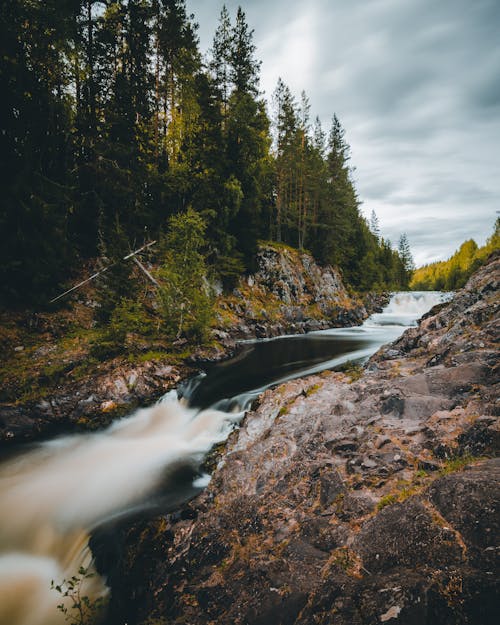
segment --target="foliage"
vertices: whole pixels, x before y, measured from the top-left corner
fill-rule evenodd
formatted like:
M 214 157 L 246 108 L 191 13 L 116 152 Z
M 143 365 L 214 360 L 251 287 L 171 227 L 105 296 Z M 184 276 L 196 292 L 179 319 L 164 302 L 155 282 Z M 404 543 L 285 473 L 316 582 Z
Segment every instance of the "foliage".
M 96 339 L 92 344 L 90 352 L 93 357 L 103 360 L 119 354 L 128 348 L 127 339 L 127 335 L 132 334 L 134 335 L 145 336 L 151 335 L 154 330 L 154 325 L 153 321 L 146 313 L 142 304 L 138 301 L 123 297 L 113 311 L 108 322 Z
M 83 593 L 86 580 L 93 578 L 94 574 L 84 567 L 80 567 L 78 573 L 67 580 L 63 580 L 60 584 L 56 584 L 52 580 L 50 588 L 57 591 L 63 600 L 56 608 L 65 616 L 65 620 L 71 625 L 93 625 L 102 612 L 105 604 L 103 597 L 93 599 Z
M 480 458 L 468 454 L 461 456 L 454 456 L 446 460 L 438 473 L 442 476 L 459 471 L 472 462 L 476 461 Z
M 478 247 L 475 241 L 471 239 L 464 242 L 460 247 L 448 260 L 430 264 L 416 270 L 411 281 L 411 289 L 416 290 L 455 290 L 463 287 L 474 271 L 483 264 L 492 252 L 500 248 L 500 219 L 497 218 L 493 232 L 484 246 Z
M 258 239 L 270 239 L 302 249 L 308 247 L 320 262 L 339 265 L 351 286 L 358 289 L 405 287 L 400 257 L 362 218 L 349 164 L 349 149 L 341 123 L 335 115 L 328 141 L 317 118 L 312 123 L 307 95 L 303 92 L 298 105 L 288 87 L 280 80 L 275 94 L 272 126 L 259 90 L 260 64 L 252 30 L 241 7 L 233 18 L 224 7 L 206 66 L 202 62 L 193 16 L 188 15 L 185 0 L 84 0 L 33 2 L 29 0 L 6 0 L 0 14 L 0 38 L 3 47 L 0 71 L 0 134 L 2 141 L 0 156 L 3 196 L 0 212 L 0 227 L 7 235 L 0 251 L 0 295 L 7 306 L 47 303 L 80 268 L 83 260 L 99 255 L 108 269 L 100 278 L 98 322 L 105 327 L 122 298 L 135 299 L 138 291 L 131 278 L 131 262 L 121 262 L 125 255 L 148 240 L 161 236 L 169 219 L 184 214 L 189 206 L 205 221 L 204 248 L 209 273 L 222 281 L 225 288 L 232 288 L 240 274 L 254 270 Z M 180 272 L 167 260 L 165 269 L 172 292 L 184 288 Z M 192 290 L 201 316 L 205 289 Z M 204 333 L 183 316 L 183 332 Z
M 205 339 L 212 315 L 213 304 L 206 278 L 206 270 L 204 257 L 200 250 L 204 243 L 205 221 L 190 207 L 186 212 L 170 218 L 166 243 L 167 248 L 159 276 L 162 284 L 159 293 L 164 325 L 168 334 L 178 339 L 182 336 L 189 336 L 201 342 Z
M 348 360 L 348 361 L 339 366 L 334 369 L 343 373 L 350 378 L 350 383 L 356 382 L 358 380 L 363 376 L 364 370 L 362 364 L 358 363 Z

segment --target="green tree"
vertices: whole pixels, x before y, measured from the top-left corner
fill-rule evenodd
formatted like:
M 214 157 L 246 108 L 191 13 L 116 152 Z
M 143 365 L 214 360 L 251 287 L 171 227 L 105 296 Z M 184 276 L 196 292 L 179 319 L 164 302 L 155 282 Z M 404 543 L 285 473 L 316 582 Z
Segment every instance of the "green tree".
M 372 210 L 369 223 L 371 232 L 374 234 L 377 239 L 380 239 L 380 227 L 378 218 L 376 213 L 375 210 Z
M 222 120 L 225 122 L 231 86 L 230 68 L 232 43 L 232 27 L 228 11 L 225 5 L 223 5 L 219 19 L 219 23 L 214 36 L 209 66 L 222 106 Z
M 70 75 L 65 61 L 73 28 L 73 6 L 67 2 L 61 6 L 54 0 L 43 2 L 28 2 L 21 0 L 5 0 L 0 11 L 0 88 L 2 95 L 0 106 L 0 179 L 2 183 L 2 198 L 0 206 L 0 227 L 4 236 L 0 254 L 0 298 L 7 304 L 48 301 L 65 274 L 70 256 L 67 238 L 67 225 L 72 206 L 71 109 Z
M 253 31 L 249 29 L 244 12 L 239 8 L 237 12 L 236 21 L 232 31 L 230 61 L 230 74 L 234 87 L 229 100 L 227 122 L 225 130 L 226 158 L 226 180 L 232 178 L 239 183 L 241 190 L 241 201 L 238 211 L 228 223 L 229 232 L 239 244 L 234 252 L 242 254 L 245 267 L 250 270 L 255 269 L 257 241 L 262 228 L 263 203 L 268 195 L 267 190 L 270 177 L 269 132 L 269 122 L 264 101 L 258 99 L 258 87 L 260 64 L 255 58 L 255 46 L 253 42 Z
M 401 268 L 400 281 L 401 285 L 407 289 L 415 267 L 410 246 L 406 233 L 402 233 L 399 239 L 398 246 L 398 251 L 402 266 Z
M 159 274 L 162 285 L 159 294 L 165 326 L 168 333 L 177 339 L 183 336 L 202 341 L 206 338 L 213 307 L 206 276 L 206 269 L 204 257 L 201 251 L 204 244 L 204 237 L 206 225 L 201 217 L 191 207 L 188 210 L 170 218 L 166 240 L 166 250 L 163 264 Z

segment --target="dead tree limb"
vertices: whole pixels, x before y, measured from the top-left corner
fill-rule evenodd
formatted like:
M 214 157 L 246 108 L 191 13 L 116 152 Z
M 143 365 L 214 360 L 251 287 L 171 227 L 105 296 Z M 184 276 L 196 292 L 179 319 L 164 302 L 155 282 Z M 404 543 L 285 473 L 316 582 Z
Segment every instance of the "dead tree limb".
M 149 271 L 144 266 L 135 255 L 132 259 L 141 270 L 154 285 L 158 288 L 159 288 L 159 284 Z
M 50 304 L 58 300 L 68 294 L 74 291 L 97 277 L 105 272 L 110 268 L 117 264 L 117 261 L 105 267 L 92 275 L 59 295 L 51 300 L 50 299 Z M 121 260 L 127 260 L 131 258 L 136 261 L 141 268 L 146 274 L 152 280 L 156 286 L 159 286 L 157 282 L 147 270 L 135 257 L 135 255 L 155 244 L 156 240 L 146 244 L 140 248 L 123 257 Z

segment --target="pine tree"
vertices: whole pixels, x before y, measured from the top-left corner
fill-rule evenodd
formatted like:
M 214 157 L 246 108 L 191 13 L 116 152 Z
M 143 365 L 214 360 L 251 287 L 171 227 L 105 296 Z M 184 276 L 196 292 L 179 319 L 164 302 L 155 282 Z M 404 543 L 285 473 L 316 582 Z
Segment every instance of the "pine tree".
M 276 203 L 275 232 L 276 240 L 291 243 L 291 238 L 288 231 L 292 226 L 292 207 L 294 203 L 294 185 L 296 162 L 296 146 L 299 123 L 297 105 L 288 86 L 279 77 L 276 89 L 273 94 L 274 121 L 274 143 L 276 186 Z
M 261 63 L 255 59 L 255 54 L 256 48 L 253 42 L 253 35 L 254 31 L 249 29 L 244 11 L 238 6 L 235 24 L 232 31 L 230 55 L 230 76 L 235 90 L 240 94 L 250 94 L 254 96 L 258 96 L 259 80 L 259 75 Z
M 262 229 L 262 217 L 263 201 L 270 176 L 269 137 L 269 123 L 264 102 L 258 98 L 258 88 L 260 64 L 254 57 L 253 31 L 249 30 L 244 13 L 240 7 L 237 12 L 235 24 L 232 31 L 230 61 L 230 74 L 234 87 L 228 103 L 227 125 L 225 132 L 227 163 L 226 180 L 232 180 L 232 187 L 238 184 L 241 190 L 241 203 L 238 211 L 229 224 L 229 231 L 238 243 L 238 249 L 242 254 L 246 268 L 251 269 L 255 267 L 258 236 Z
M 380 230 L 379 221 L 376 213 L 375 210 L 372 210 L 370 218 L 370 229 L 377 239 L 380 239 Z
M 402 270 L 400 278 L 401 285 L 405 288 L 408 288 L 411 277 L 415 267 L 408 239 L 406 233 L 402 233 L 398 242 L 398 251 L 402 266 Z
M 73 14 L 71 5 L 59 6 L 55 0 L 33 3 L 16 0 L 6 0 L 0 12 L 0 40 L 2 48 L 0 71 L 0 88 L 2 95 L 0 107 L 0 174 L 2 182 L 2 201 L 0 211 L 0 228 L 5 235 L 0 254 L 1 299 L 9 304 L 44 300 L 53 293 L 66 271 L 70 252 L 67 239 L 67 223 L 72 204 L 71 111 L 70 76 L 65 62 L 68 52 L 68 43 L 72 36 Z
M 348 163 L 350 157 L 349 152 L 349 147 L 345 139 L 345 132 L 335 114 L 334 115 L 328 141 L 327 167 L 328 171 L 328 197 L 318 218 L 318 227 L 315 236 L 315 248 L 319 258 L 325 262 L 338 265 L 342 268 L 348 281 L 353 282 L 358 270 L 360 261 L 364 252 L 361 220 L 358 208 L 359 204 L 355 189 L 351 179 Z
M 217 89 L 222 106 L 222 119 L 224 123 L 227 116 L 227 109 L 231 89 L 230 70 L 232 43 L 232 27 L 228 11 L 225 5 L 223 5 L 219 19 L 219 24 L 215 33 L 211 53 L 211 60 L 209 64 L 213 79 Z

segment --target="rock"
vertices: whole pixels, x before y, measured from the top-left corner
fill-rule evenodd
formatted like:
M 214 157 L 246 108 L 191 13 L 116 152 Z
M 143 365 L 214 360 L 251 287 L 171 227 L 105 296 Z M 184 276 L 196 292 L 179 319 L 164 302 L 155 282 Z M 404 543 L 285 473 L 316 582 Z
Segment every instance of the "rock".
M 52 394 L 49 401 L 29 402 L 17 405 L 7 404 L 0 404 L 0 454 L 15 443 L 31 440 L 40 440 L 59 433 L 85 429 L 93 430 L 107 426 L 116 417 L 131 411 L 139 405 L 150 404 L 153 399 L 159 397 L 176 385 L 182 374 L 186 376 L 193 371 L 187 367 L 175 367 L 169 364 L 158 362 L 148 362 L 137 365 L 112 362 L 101 366 L 98 372 L 92 377 L 77 381 L 69 380 Z
M 388 436 L 378 435 L 375 440 L 374 445 L 377 449 L 380 449 L 392 441 L 391 440 Z
M 297 625 L 373 625 L 381 622 L 426 625 L 495 624 L 499 609 L 498 553 L 500 481 L 499 460 L 482 457 L 498 453 L 498 357 L 494 348 L 499 335 L 498 312 L 499 259 L 492 259 L 448 304 L 436 308 L 390 347 L 380 350 L 361 379 L 350 384 L 342 374 L 329 373 L 289 382 L 263 394 L 230 438 L 208 488 L 181 513 L 123 528 L 123 546 L 114 575 L 109 579 L 113 590 L 111 614 L 123 616 L 114 622 L 159 622 L 234 625 L 276 622 Z M 279 261 L 280 293 L 292 301 L 305 286 L 302 281 L 289 288 L 283 278 L 287 261 Z M 274 271 L 269 250 L 262 280 Z M 277 418 L 283 405 L 287 414 Z
M 380 620 L 381 622 L 385 622 L 398 617 L 401 611 L 401 607 L 399 606 L 391 606 L 387 612 L 380 616 Z
M 266 244 L 261 244 L 257 256 L 257 271 L 251 276 L 241 279 L 239 287 L 233 290 L 233 296 L 238 300 L 228 302 L 228 307 L 239 320 L 227 327 L 221 328 L 221 332 L 227 332 L 231 339 L 265 338 L 282 334 L 298 334 L 333 327 L 358 325 L 370 314 L 362 302 L 349 296 L 336 269 L 329 267 L 320 267 L 310 255 L 289 248 Z M 377 303 L 385 300 L 374 295 L 370 301 L 366 300 L 369 310 Z M 262 300 L 267 302 L 271 311 L 262 308 Z

